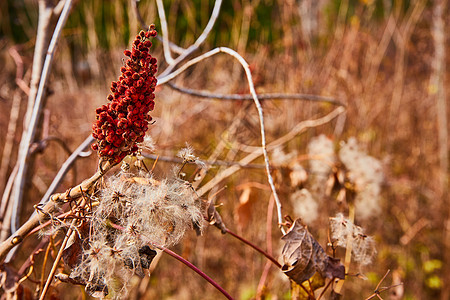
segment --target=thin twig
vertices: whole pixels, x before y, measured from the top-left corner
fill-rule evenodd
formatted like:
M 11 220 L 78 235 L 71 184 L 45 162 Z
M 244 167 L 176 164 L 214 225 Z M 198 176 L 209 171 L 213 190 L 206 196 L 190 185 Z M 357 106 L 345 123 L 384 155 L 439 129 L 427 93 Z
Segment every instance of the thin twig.
M 385 279 L 390 272 L 390 269 L 388 269 L 384 276 L 383 276 L 377 285 L 375 289 L 375 291 L 379 290 L 379 288 L 381 284 Z
M 60 209 L 62 205 L 70 199 L 80 198 L 82 195 L 81 191 L 86 191 L 92 188 L 93 185 L 108 171 L 115 165 L 107 162 L 103 165 L 102 170 L 99 169 L 94 175 L 77 186 L 70 189 L 63 193 L 54 194 L 50 197 L 50 201 L 48 201 L 42 209 L 47 214 L 52 214 Z M 18 244 L 21 243 L 28 233 L 32 231 L 40 223 L 41 219 L 39 215 L 35 214 L 12 235 L 6 240 L 0 244 L 0 262 L 2 262 L 10 250 Z
M 262 296 L 264 292 L 265 284 L 266 281 L 269 274 L 270 268 L 272 265 L 270 261 L 267 261 L 265 265 L 264 266 L 263 271 L 262 273 L 257 287 L 256 296 L 255 298 L 259 300 L 264 299 Z
M 448 34 L 446 31 L 446 18 L 449 7 L 448 1 L 443 0 L 433 1 L 432 32 L 434 48 L 434 53 L 432 61 L 432 73 L 430 77 L 430 86 L 433 90 L 434 98 L 436 102 L 436 120 L 439 162 L 439 195 L 441 199 L 441 204 L 442 216 L 447 220 L 443 223 L 448 225 L 443 228 L 443 253 L 445 253 L 443 260 L 444 266 L 450 263 L 450 213 L 449 186 L 449 143 L 448 120 L 447 114 L 448 108 L 448 103 L 446 97 L 448 94 L 448 85 L 446 85 L 446 64 L 448 52 L 446 49 L 446 38 Z M 450 296 L 450 285 L 444 284 L 442 288 L 441 299 L 448 299 Z M 448 282 L 450 279 L 450 273 L 446 272 L 443 278 L 443 282 Z
M 45 238 L 40 241 L 40 242 L 33 250 L 26 260 L 18 270 L 17 273 L 20 276 L 24 274 L 25 272 L 29 267 L 34 265 L 35 260 L 35 256 L 44 251 L 43 247 L 48 243 L 48 238 Z
M 19 53 L 17 49 L 17 46 L 13 46 L 8 51 L 10 55 L 13 59 L 16 65 L 16 76 L 15 81 L 18 87 L 28 96 L 30 95 L 30 89 L 29 87 L 23 79 L 23 68 L 24 70 L 23 64 L 23 60 Z
M 33 108 L 33 111 L 25 138 L 21 140 L 19 155 L 19 167 L 13 190 L 13 200 L 14 198 L 11 226 L 11 231 L 13 232 L 17 231 L 19 220 L 19 210 L 22 202 L 25 179 L 27 171 L 27 163 L 29 156 L 29 148 L 34 139 L 40 114 L 43 104 L 43 97 L 49 76 L 54 52 L 62 30 L 67 20 L 72 4 L 72 0 L 66 0 L 63 10 L 55 28 L 52 38 L 49 45 L 45 61 L 42 70 L 41 78 Z
M 275 258 L 265 251 L 260 248 L 249 241 L 231 231 L 227 228 L 226 231 L 229 234 L 234 237 L 253 248 L 254 249 L 265 256 L 267 258 L 275 265 L 276 265 L 280 270 L 282 266 L 281 265 Z
M 266 222 L 266 243 L 267 253 L 271 256 L 273 251 L 272 242 L 272 224 L 273 216 L 274 202 L 273 197 L 270 197 L 269 202 L 267 207 Z M 270 267 L 271 266 L 270 262 L 267 262 L 264 267 L 263 272 L 260 278 L 257 289 L 257 294 L 256 298 L 261 300 L 262 296 L 264 287 L 269 273 Z
M 60 250 L 59 250 L 47 279 L 46 283 L 39 299 L 40 300 L 44 300 L 45 296 L 52 281 L 56 272 L 56 270 L 59 264 L 66 246 L 69 239 L 71 238 L 72 234 L 76 234 L 78 231 L 76 224 L 78 221 L 75 217 L 71 223 L 61 245 Z M 82 208 L 88 203 L 84 196 L 83 189 L 80 185 L 78 188 L 81 195 L 81 200 L 78 205 Z M 76 213 L 78 217 L 84 216 L 82 215 L 84 214 L 80 211 Z
M 68 241 L 74 230 L 73 227 L 74 229 L 75 224 L 78 220 L 74 219 L 71 224 L 66 234 L 62 243 L 59 251 L 56 257 L 49 275 L 48 276 L 46 283 L 44 287 L 40 296 L 39 300 L 44 300 L 46 294 L 55 274 L 60 261 L 64 250 Z
M 161 79 L 158 78 L 158 83 L 161 84 L 166 83 L 180 74 L 193 65 L 207 58 L 219 53 L 225 53 L 236 59 L 240 63 L 244 70 L 247 78 L 248 85 L 256 107 L 257 108 L 260 125 L 261 141 L 263 154 L 266 167 L 267 178 L 274 197 L 277 209 L 278 222 L 281 232 L 285 235 L 285 231 L 281 224 L 283 223 L 283 217 L 281 209 L 282 207 L 281 202 L 278 196 L 270 171 L 269 159 L 266 147 L 266 142 L 264 120 L 262 108 L 255 90 L 252 77 L 249 66 L 245 59 L 232 49 L 225 47 L 218 47 L 195 58 L 189 61 L 172 73 L 164 77 L 161 74 Z
M 41 278 L 40 277 L 39 291 L 42 291 L 44 287 L 45 281 L 45 272 L 49 256 L 52 245 L 52 240 L 50 239 L 45 253 L 44 258 L 42 265 Z
M 338 107 L 327 115 L 321 118 L 313 120 L 309 120 L 301 122 L 295 126 L 292 130 L 285 135 L 270 143 L 269 142 L 268 149 L 270 150 L 274 149 L 290 140 L 308 128 L 316 127 L 327 123 L 345 111 L 345 109 L 341 107 Z M 215 176 L 215 177 L 208 182 L 199 189 L 197 191 L 198 196 L 202 196 L 224 179 L 230 176 L 239 170 L 239 166 L 231 166 Z M 260 148 L 252 153 L 249 154 L 238 162 L 242 164 L 247 164 L 254 160 L 263 154 Z
M 228 299 L 233 299 L 224 289 L 211 278 L 198 268 L 190 262 L 174 252 L 164 247 L 153 244 L 154 246 L 175 258 L 190 268 L 206 280 L 218 290 Z
M 175 258 L 190 268 L 211 284 L 218 290 L 228 299 L 233 299 L 221 286 L 197 267 L 193 264 L 179 255 L 167 248 L 161 245 L 157 244 L 153 242 L 150 242 L 151 245 L 156 248 L 161 250 L 166 253 Z M 121 231 L 123 231 L 126 229 L 122 226 L 111 222 L 110 225 L 114 228 Z
M 2 195 L 1 206 L 0 211 L 2 219 L 3 217 L 2 227 L 0 231 L 0 240 L 4 240 L 9 235 L 10 231 L 11 214 L 12 208 L 9 204 L 10 196 L 14 181 L 17 174 L 18 169 L 18 165 L 16 164 L 9 176 L 9 177 Z
M 168 82 L 167 85 L 171 88 L 182 93 L 188 94 L 194 96 L 202 98 L 212 99 L 227 100 L 253 100 L 253 96 L 250 94 L 221 94 L 213 93 L 208 91 L 191 89 L 178 86 L 171 82 Z M 317 102 L 324 102 L 332 104 L 342 106 L 346 106 L 334 98 L 322 96 L 310 94 L 304 94 L 296 93 L 292 94 L 278 93 L 268 93 L 266 94 L 258 94 L 259 100 L 268 100 L 281 99 L 286 100 L 290 99 L 295 100 L 303 100 Z
M 42 230 L 46 227 L 50 225 L 55 221 L 53 220 L 64 220 L 77 218 L 79 218 L 75 216 L 72 211 L 68 211 L 68 212 L 63 213 L 39 225 L 29 232 L 26 237 L 33 235 L 33 234 Z
M 303 285 L 303 282 L 302 284 L 298 284 L 298 286 L 302 288 L 307 294 L 309 297 L 309 299 L 315 299 L 314 294 Z M 295 284 L 297 284 L 296 282 Z
M 40 202 L 42 204 L 46 203 L 49 199 L 51 195 L 55 192 L 57 187 L 64 177 L 66 173 L 70 170 L 70 168 L 79 156 L 95 139 L 90 135 L 79 145 L 79 146 L 67 159 L 63 164 L 57 174 L 54 178 L 46 193 L 42 198 Z
M 131 2 L 132 8 L 139 22 L 142 29 L 143 30 L 148 30 L 148 25 L 144 20 L 139 10 L 138 5 L 139 0 L 131 0 Z M 169 45 L 171 50 L 176 53 L 179 54 L 180 54 L 187 49 L 185 49 L 169 41 Z M 156 38 L 161 41 L 162 41 L 162 38 L 158 35 Z
M 161 24 L 161 28 L 163 35 L 162 40 L 163 38 L 163 49 L 164 55 L 166 62 L 170 65 L 174 64 L 174 60 L 171 55 L 169 43 L 169 36 L 167 22 L 165 14 L 164 7 L 162 0 L 156 0 L 156 2 Z
M 44 195 L 40 200 L 39 204 L 45 205 L 49 200 L 51 195 L 54 194 L 57 188 L 62 180 L 76 160 L 80 155 L 95 139 L 90 135 L 80 145 L 67 159 L 63 164 Z M 14 247 L 9 253 L 5 261 L 8 262 L 13 256 L 18 249 L 18 247 Z M 29 220 L 33 219 L 36 215 L 36 211 L 27 219 Z
M 30 88 L 29 92 L 26 112 L 24 118 L 24 133 L 28 128 L 36 99 L 39 83 L 42 77 L 42 70 L 47 49 L 48 49 L 49 41 L 51 35 L 53 12 L 53 1 L 47 0 L 38 1 L 39 8 L 37 32 L 33 58 L 32 70 L 31 71 Z
M 396 284 L 386 287 L 382 287 L 380 288 L 381 283 L 382 283 L 390 272 L 390 270 L 388 269 L 384 276 L 381 279 L 377 285 L 372 295 L 371 295 L 364 300 L 369 300 L 375 297 L 379 297 L 380 298 L 379 294 L 382 292 L 392 288 L 398 286 L 402 285 L 403 283 Z
M 166 83 L 173 79 L 186 70 L 190 67 L 196 64 L 205 59 L 217 54 L 221 52 L 219 47 L 209 51 L 192 59 L 188 61 L 175 71 L 166 75 L 165 76 L 164 72 L 157 77 L 157 85 L 161 85 Z M 170 68 L 171 66 L 167 67 Z
M 221 47 L 221 51 L 230 55 L 239 61 L 245 71 L 250 91 L 253 97 L 254 102 L 258 112 L 260 124 L 261 137 L 261 141 L 264 158 L 266 166 L 266 170 L 269 184 L 272 190 L 272 193 L 277 207 L 278 223 L 280 227 L 281 232 L 285 235 L 285 231 L 281 224 L 283 223 L 283 218 L 281 209 L 282 205 L 277 193 L 270 170 L 269 158 L 266 146 L 265 127 L 264 123 L 264 119 L 262 107 L 258 98 L 255 90 L 251 73 L 248 63 L 244 59 L 244 58 L 235 51 L 229 48 Z
M 207 164 L 205 165 L 209 165 L 230 166 L 237 165 L 242 168 L 262 169 L 266 166 L 262 164 L 242 164 L 238 162 L 219 160 L 209 161 L 200 160 L 200 162 Z M 182 158 L 167 156 L 158 155 L 146 153 L 142 153 L 142 156 L 149 159 L 162 161 L 167 162 L 172 162 L 181 164 L 185 161 Z M 196 162 L 187 162 L 187 164 L 196 164 Z
M 317 300 L 320 300 L 324 295 L 327 290 L 332 283 L 334 282 L 335 278 L 333 278 L 335 277 L 331 278 L 329 282 L 327 284 L 323 289 L 319 296 L 318 295 Z
M 226 128 L 221 136 L 222 137 L 208 158 L 208 161 L 217 161 L 223 151 L 229 148 L 230 143 L 234 143 L 235 138 L 233 138 L 236 134 L 239 127 L 245 118 L 249 107 L 248 105 L 242 107 L 234 117 L 234 118 L 230 125 Z M 209 168 L 204 168 L 199 171 L 199 175 L 193 183 L 193 187 L 196 189 L 201 185 L 206 176 L 208 172 Z M 229 158 L 237 153 L 237 151 L 229 151 L 226 158 L 232 161 Z M 262 165 L 262 169 L 266 166 Z
M 349 274 L 350 267 L 352 255 L 353 241 L 354 237 L 350 234 L 347 235 L 346 248 L 344 261 L 345 273 Z M 349 214 L 348 218 L 351 223 L 354 223 L 355 217 L 355 207 L 354 203 L 349 203 Z M 340 279 L 337 283 L 334 289 L 334 291 L 338 294 L 340 294 L 343 287 L 343 286 L 345 279 Z
M 18 92 L 15 92 L 12 97 L 13 98 L 12 103 L 11 109 L 9 113 L 9 119 L 8 126 L 1 159 L 0 168 L 0 186 L 2 186 L 7 176 L 8 169 L 11 164 L 11 160 L 14 144 L 14 139 L 18 122 L 20 107 L 21 97 Z M 0 217 L 3 218 L 7 203 L 2 201 L 0 212 Z M 4 192 L 4 196 L 7 201 L 9 198 L 9 192 L 7 198 L 5 194 L 6 186 Z
M 70 156 L 72 152 L 65 142 L 60 138 L 55 136 L 49 136 L 32 144 L 32 147 L 29 148 L 32 153 L 36 152 L 40 152 L 42 151 L 48 146 L 49 142 L 53 141 L 60 145 L 63 149 Z
M 139 0 L 131 0 L 131 4 L 134 12 L 140 24 L 142 30 L 147 30 L 148 28 L 148 26 L 144 20 L 139 10 L 138 5 Z
M 168 75 L 173 71 L 176 66 L 184 60 L 196 50 L 198 49 L 200 45 L 204 42 L 211 31 L 218 17 L 220 10 L 222 0 L 216 0 L 209 20 L 204 30 L 197 40 L 182 53 L 174 60 L 173 64 L 169 65 L 161 74 L 159 77 L 162 78 Z

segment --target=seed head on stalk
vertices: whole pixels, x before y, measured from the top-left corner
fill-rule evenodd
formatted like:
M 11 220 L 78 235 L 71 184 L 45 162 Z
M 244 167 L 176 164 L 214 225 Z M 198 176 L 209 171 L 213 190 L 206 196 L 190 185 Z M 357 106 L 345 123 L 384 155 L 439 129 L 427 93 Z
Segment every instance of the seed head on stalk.
M 149 54 L 149 50 L 152 45 L 150 38 L 155 37 L 157 33 L 153 24 L 147 32 L 142 31 L 138 34 L 133 42 L 132 50 L 124 50 L 125 56 L 129 57 L 121 69 L 121 75 L 118 81 L 111 82 L 111 93 L 107 98 L 110 102 L 96 109 L 96 120 L 93 125 L 93 137 L 97 139 L 96 143 L 92 145 L 93 150 L 97 150 L 101 161 L 109 161 L 115 164 L 120 162 L 125 156 L 134 153 L 138 150 L 137 144 L 144 140 L 145 133 L 148 129 L 148 123 L 153 119 L 148 113 L 154 109 L 154 93 L 157 81 L 155 74 L 157 71 L 157 60 Z

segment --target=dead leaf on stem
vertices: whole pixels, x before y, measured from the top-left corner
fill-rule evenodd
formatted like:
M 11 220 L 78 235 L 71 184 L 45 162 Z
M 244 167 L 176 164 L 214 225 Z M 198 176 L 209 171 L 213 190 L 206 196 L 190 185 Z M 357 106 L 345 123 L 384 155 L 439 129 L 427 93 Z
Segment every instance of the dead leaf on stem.
M 64 250 L 62 256 L 64 263 L 72 269 L 76 267 L 81 261 L 83 253 L 83 244 L 89 235 L 89 224 L 85 223 L 76 229 L 78 230 L 74 231 L 70 237 L 68 242 Z
M 282 238 L 285 242 L 282 252 L 283 262 L 282 270 L 287 276 L 298 284 L 301 284 L 312 277 L 316 272 L 324 278 L 334 278 L 345 279 L 345 268 L 338 260 L 328 256 L 320 245 L 300 222 L 298 218 L 293 224 L 287 233 Z

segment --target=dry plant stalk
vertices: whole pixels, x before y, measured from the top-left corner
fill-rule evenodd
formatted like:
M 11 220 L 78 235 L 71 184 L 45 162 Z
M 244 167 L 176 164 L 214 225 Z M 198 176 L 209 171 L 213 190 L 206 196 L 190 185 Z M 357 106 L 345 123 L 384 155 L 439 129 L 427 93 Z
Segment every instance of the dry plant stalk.
M 103 172 L 99 170 L 90 178 L 84 181 L 80 184 L 68 190 L 64 193 L 58 193 L 51 196 L 49 201 L 39 210 L 45 213 L 35 215 L 24 224 L 11 236 L 0 244 L 0 261 L 3 261 L 6 256 L 11 249 L 23 241 L 30 232 L 50 215 L 52 215 L 60 210 L 61 206 L 68 202 L 81 198 L 83 194 L 90 190 L 101 177 L 115 165 L 107 163 L 103 167 Z
M 29 122 L 26 123 L 28 126 L 24 132 L 20 145 L 18 164 L 18 171 L 14 182 L 13 193 L 13 198 L 11 230 L 14 234 L 18 227 L 19 211 L 22 201 L 25 178 L 27 173 L 28 163 L 30 151 L 30 147 L 35 138 L 38 123 L 43 105 L 43 99 L 46 86 L 48 80 L 53 59 L 53 55 L 62 30 L 68 18 L 72 4 L 72 0 L 68 0 L 64 2 L 64 6 L 50 42 L 40 76 L 39 85 L 37 90 L 36 97 L 31 104 L 30 100 L 34 93 L 30 91 L 29 103 L 27 113 L 32 111 Z M 40 67 L 39 57 L 41 49 L 39 47 L 35 58 L 37 63 L 35 66 L 36 73 L 40 71 Z M 43 28 L 41 28 L 43 35 L 48 29 L 48 21 L 43 21 Z M 48 2 L 44 1 L 40 3 L 44 3 L 47 7 Z M 50 15 L 54 12 L 51 8 Z M 48 7 L 44 10 L 48 13 Z M 34 83 L 30 88 L 34 89 Z M 45 40 L 45 36 L 41 39 Z M 28 121 L 27 116 L 25 121 Z

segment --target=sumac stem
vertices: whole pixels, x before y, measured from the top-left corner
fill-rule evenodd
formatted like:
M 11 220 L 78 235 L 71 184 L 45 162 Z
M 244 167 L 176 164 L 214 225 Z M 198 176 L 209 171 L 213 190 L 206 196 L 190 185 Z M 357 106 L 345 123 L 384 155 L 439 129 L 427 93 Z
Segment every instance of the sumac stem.
M 226 229 L 227 233 L 231 235 L 244 243 L 248 245 L 254 249 L 262 254 L 272 262 L 279 268 L 281 269 L 282 266 L 281 265 L 276 259 L 266 252 L 257 246 L 246 240 L 242 237 L 234 233 L 228 229 Z

